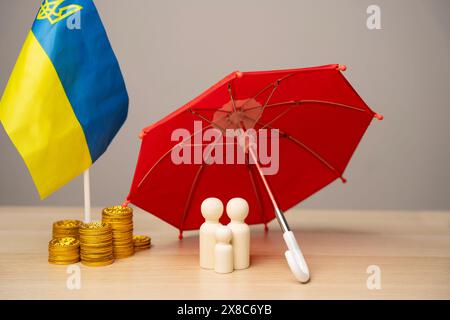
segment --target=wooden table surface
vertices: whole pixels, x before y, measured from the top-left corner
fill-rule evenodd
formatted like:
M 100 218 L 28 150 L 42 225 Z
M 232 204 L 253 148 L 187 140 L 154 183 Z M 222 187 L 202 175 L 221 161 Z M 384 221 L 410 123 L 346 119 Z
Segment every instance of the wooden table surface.
M 304 285 L 297 283 L 291 274 L 283 254 L 285 247 L 280 229 L 274 220 L 269 226 L 270 231 L 265 233 L 262 226 L 252 226 L 251 268 L 224 275 L 200 269 L 198 263 L 198 232 L 185 232 L 184 240 L 178 241 L 178 231 L 149 214 L 135 209 L 135 233 L 152 236 L 153 247 L 130 258 L 118 260 L 112 265 L 104 267 L 87 267 L 80 264 L 81 289 L 67 289 L 67 267 L 47 264 L 47 248 L 51 235 L 51 223 L 56 220 L 82 217 L 82 208 L 14 207 L 0 207 L 1 220 L 0 229 L 0 299 L 423 299 L 450 299 L 450 212 L 346 211 L 330 211 L 292 210 L 286 214 L 309 264 L 312 276 L 311 281 Z M 366 283 L 368 277 L 367 268 L 371 265 L 378 265 L 381 271 L 381 289 L 368 290 Z M 95 209 L 94 218 L 100 219 L 100 209 Z

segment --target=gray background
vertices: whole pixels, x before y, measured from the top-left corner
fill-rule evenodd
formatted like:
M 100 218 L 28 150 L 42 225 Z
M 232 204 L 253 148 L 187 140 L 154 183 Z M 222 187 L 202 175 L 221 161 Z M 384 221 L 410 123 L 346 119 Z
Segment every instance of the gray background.
M 127 195 L 140 145 L 138 135 L 140 130 L 187 102 L 231 71 L 302 67 L 335 63 L 348 64 L 346 76 L 360 94 L 373 109 L 385 115 L 385 122 L 374 121 L 351 162 L 345 174 L 349 181 L 346 185 L 336 182 L 304 202 L 302 206 L 315 208 L 392 209 L 437 210 L 450 209 L 449 91 L 450 71 L 449 49 L 450 33 L 450 1 L 382 1 L 378 0 L 330 1 L 198 0 L 159 1 L 137 0 L 96 0 L 97 6 L 124 74 L 130 98 L 129 118 L 109 149 L 91 168 L 92 204 L 102 206 L 120 202 Z M 45 201 L 40 201 L 26 167 L 2 128 L 0 132 L 0 205 L 82 205 L 82 177 L 77 178 Z M 37 0 L 1 0 L 0 5 L 0 89 L 2 93 L 39 5 Z M 366 26 L 366 10 L 369 4 L 379 4 L 382 11 L 382 30 L 368 30 Z

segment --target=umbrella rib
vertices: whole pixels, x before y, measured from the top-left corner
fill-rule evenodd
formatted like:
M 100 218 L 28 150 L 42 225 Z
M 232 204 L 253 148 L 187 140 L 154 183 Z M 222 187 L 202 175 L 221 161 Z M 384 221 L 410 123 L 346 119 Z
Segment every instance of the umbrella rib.
M 238 111 L 237 110 L 234 98 L 232 92 L 232 88 L 231 83 L 228 83 L 228 90 L 230 97 L 230 99 L 232 103 L 233 109 L 234 112 Z
M 171 148 L 156 161 L 156 162 L 146 173 L 139 183 L 137 187 L 140 188 L 149 175 L 153 170 L 165 157 L 172 152 L 172 150 L 179 146 L 183 144 L 183 140 L 182 142 L 178 143 Z M 205 130 L 211 128 L 214 124 L 213 122 L 205 118 L 204 120 L 210 123 L 209 124 L 209 125 L 199 130 L 198 130 L 189 136 L 189 140 L 191 140 L 196 134 L 201 133 Z M 200 115 L 194 113 L 191 109 L 187 109 L 192 113 L 198 116 Z M 223 115 L 223 117 L 218 120 L 221 120 L 227 117 Z
M 146 173 L 139 183 L 137 188 L 140 188 L 145 181 L 148 177 L 149 175 L 159 163 L 177 147 L 183 144 L 183 141 L 174 146 L 161 156 L 157 161 Z M 192 134 L 189 138 L 189 140 L 193 138 L 196 134 L 200 133 L 209 128 L 212 127 L 212 124 L 209 125 L 205 127 L 200 130 L 198 130 Z
M 260 121 L 257 121 L 258 124 L 263 127 L 267 127 L 271 129 L 274 129 L 279 130 L 281 135 L 291 141 L 298 145 L 311 154 L 323 164 L 325 165 L 339 177 L 344 184 L 346 180 L 339 171 L 335 168 L 325 159 L 322 156 L 312 149 L 298 139 L 282 130 L 273 127 Z M 253 118 L 246 116 L 245 115 L 246 118 L 253 119 Z
M 216 123 L 208 119 L 202 115 L 196 112 L 191 109 L 188 110 L 194 115 L 205 121 L 211 125 L 212 126 L 216 126 L 223 134 L 225 131 L 225 129 Z M 220 120 L 226 117 L 227 116 L 225 116 L 218 120 Z
M 186 202 L 183 213 L 180 228 L 180 235 L 183 231 L 184 225 L 190 205 L 192 201 L 192 196 L 197 185 L 199 178 L 200 174 L 204 168 L 204 164 L 202 164 L 197 171 L 192 183 Z
M 244 110 L 244 108 L 247 104 L 250 101 L 255 99 L 264 92 L 270 88 L 275 84 L 273 83 L 271 83 L 269 84 L 258 92 L 250 99 L 249 99 L 242 104 L 241 106 L 241 110 Z
M 299 100 L 301 101 L 296 101 L 289 103 L 284 103 L 284 105 L 291 105 L 290 107 L 281 113 L 271 120 L 260 129 L 263 129 L 274 122 L 282 117 L 290 111 L 296 107 L 301 104 L 314 103 L 324 103 L 324 101 L 316 100 Z M 359 111 L 364 112 L 366 111 L 355 107 L 342 104 L 329 102 L 329 104 L 331 104 L 337 106 L 348 108 Z M 280 103 L 276 104 L 273 104 L 273 106 L 280 105 Z
M 240 108 L 242 109 L 240 110 L 244 110 L 244 106 L 246 106 L 248 102 L 255 99 L 261 94 L 267 90 L 272 87 L 276 87 L 283 81 L 296 74 L 289 74 L 285 76 L 281 78 L 280 78 L 274 82 L 273 82 L 269 84 L 258 92 L 250 99 L 249 99 L 242 104 Z M 252 109 L 253 108 L 248 108 L 250 109 L 246 109 L 245 111 Z
M 279 85 L 279 82 L 276 83 L 278 84 L 274 84 L 274 87 L 273 87 L 271 92 L 265 102 L 260 113 L 256 119 L 254 119 L 254 121 L 251 127 L 254 127 L 257 122 L 258 122 L 265 110 L 269 101 L 272 97 L 274 93 L 277 89 Z
M 296 100 L 292 101 L 288 101 L 275 103 L 267 105 L 266 108 L 270 108 L 280 106 L 288 105 L 293 104 L 294 106 L 298 106 L 298 105 L 311 103 L 312 104 L 325 104 L 327 105 L 340 107 L 349 109 L 362 112 L 366 112 L 366 110 L 353 106 L 335 102 L 323 100 Z M 261 106 L 256 106 L 243 110 L 246 111 L 250 111 L 259 108 L 263 107 Z
M 205 166 L 206 165 L 202 164 L 197 171 L 190 189 L 186 202 L 184 210 L 182 217 L 180 232 L 181 233 L 182 233 L 184 225 L 184 223 L 187 217 L 188 211 L 190 207 L 192 200 L 192 198 L 193 194 L 198 182 L 200 174 Z M 213 149 L 218 143 L 219 142 L 223 135 L 221 134 L 220 138 L 217 138 L 214 142 Z M 211 153 L 207 157 L 208 161 L 211 156 Z M 205 158 L 205 163 L 207 163 L 206 159 Z
M 261 129 L 267 128 L 266 127 L 271 125 L 274 122 L 282 117 L 294 108 L 297 106 L 295 105 L 291 106 L 289 108 L 278 115 L 263 126 L 262 125 Z
M 284 132 L 283 132 L 290 141 L 292 141 L 310 153 L 316 158 L 319 160 L 338 176 L 344 184 L 346 180 L 339 171 L 335 168 L 326 160 L 323 157 L 299 140 L 291 135 Z

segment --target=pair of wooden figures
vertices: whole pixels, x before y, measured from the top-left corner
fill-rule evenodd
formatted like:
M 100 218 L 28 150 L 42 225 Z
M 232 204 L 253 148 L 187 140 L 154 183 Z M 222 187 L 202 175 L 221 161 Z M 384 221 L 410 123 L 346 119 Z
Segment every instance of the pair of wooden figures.
M 220 224 L 219 220 L 223 213 L 224 209 L 222 201 L 216 198 L 207 198 L 202 202 L 201 209 L 202 216 L 206 219 L 200 228 L 200 244 L 199 248 L 200 266 L 205 269 L 213 269 L 218 273 L 229 273 L 234 270 L 245 269 L 249 267 L 250 261 L 250 230 L 248 225 L 244 222 L 249 212 L 249 207 L 247 201 L 241 198 L 233 198 L 227 203 L 226 212 L 231 221 L 227 226 Z

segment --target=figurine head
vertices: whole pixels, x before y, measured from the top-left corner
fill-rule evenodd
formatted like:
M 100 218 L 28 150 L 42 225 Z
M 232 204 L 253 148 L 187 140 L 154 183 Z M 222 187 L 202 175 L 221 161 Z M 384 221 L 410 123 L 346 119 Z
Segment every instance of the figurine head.
M 217 198 L 212 197 L 204 200 L 201 205 L 201 210 L 202 216 L 206 219 L 204 220 L 213 221 L 218 221 L 222 215 L 223 213 L 224 208 L 223 204 L 221 200 Z
M 230 228 L 227 226 L 222 225 L 218 227 L 217 226 L 215 233 L 216 241 L 219 243 L 230 243 L 232 237 L 232 233 Z
M 227 214 L 229 218 L 233 221 L 235 221 L 244 222 L 244 221 L 248 214 L 249 210 L 249 206 L 246 200 L 242 198 L 234 198 L 230 200 L 229 200 L 226 207 Z

